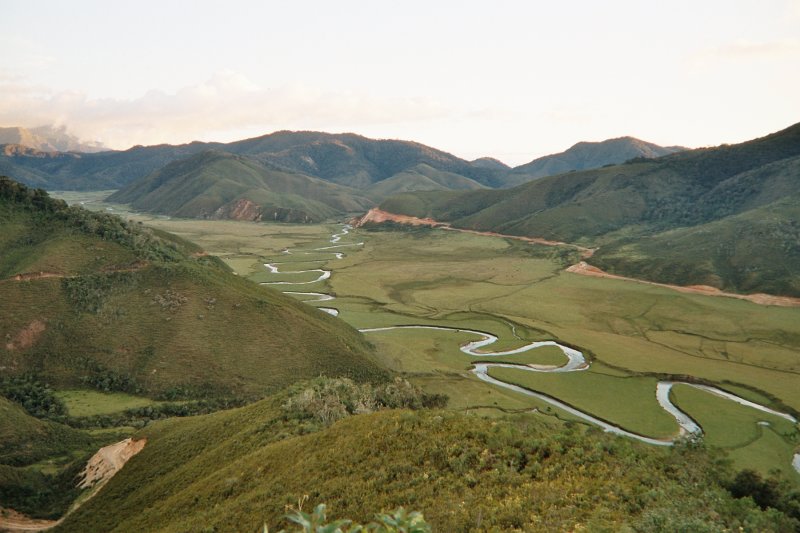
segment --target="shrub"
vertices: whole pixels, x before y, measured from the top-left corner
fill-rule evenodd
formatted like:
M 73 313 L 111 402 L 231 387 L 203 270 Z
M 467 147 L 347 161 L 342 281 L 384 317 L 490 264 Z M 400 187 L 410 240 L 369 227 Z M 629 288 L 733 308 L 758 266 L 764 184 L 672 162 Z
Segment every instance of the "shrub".
M 22 406 L 30 415 L 40 418 L 55 418 L 66 415 L 66 408 L 63 402 L 53 392 L 50 388 L 30 376 L 5 378 L 0 382 L 0 394 Z
M 364 532 L 387 533 L 430 533 L 432 529 L 420 512 L 406 512 L 404 508 L 400 507 L 391 514 L 377 514 L 374 522 L 364 525 L 358 524 L 348 519 L 344 519 L 328 522 L 325 503 L 317 505 L 311 513 L 302 512 L 302 505 L 303 499 L 296 510 L 286 516 L 287 520 L 299 526 L 298 531 L 305 533 L 359 533 Z M 265 524 L 263 532 L 268 533 L 268 529 Z
M 325 425 L 354 414 L 370 413 L 380 409 L 390 409 L 403 408 L 414 409 L 444 407 L 447 402 L 447 396 L 439 394 L 428 394 L 398 376 L 392 383 L 374 386 L 368 383 L 358 384 L 347 378 L 333 378 L 321 377 L 314 380 L 307 386 L 302 387 L 292 393 L 282 406 L 285 416 L 296 419 L 310 419 Z

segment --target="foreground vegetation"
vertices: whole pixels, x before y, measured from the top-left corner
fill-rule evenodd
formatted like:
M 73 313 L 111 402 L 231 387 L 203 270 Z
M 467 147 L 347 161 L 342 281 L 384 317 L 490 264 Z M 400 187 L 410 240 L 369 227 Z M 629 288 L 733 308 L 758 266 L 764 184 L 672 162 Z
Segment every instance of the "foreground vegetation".
M 281 395 L 243 408 L 195 418 L 169 420 L 151 425 L 139 435 L 148 438 L 148 444 L 98 495 L 75 512 L 57 530 L 80 531 L 93 528 L 105 531 L 256 531 L 266 522 L 271 530 L 283 524 L 284 509 L 306 493 L 312 502 L 325 502 L 336 514 L 360 522 L 369 521 L 377 510 L 391 510 L 401 505 L 422 511 L 435 531 L 499 530 L 542 530 L 605 529 L 717 531 L 724 528 L 754 531 L 781 531 L 797 527 L 796 521 L 777 509 L 761 510 L 749 499 L 735 499 L 725 487 L 734 482 L 733 474 L 718 457 L 693 444 L 682 445 L 673 450 L 656 449 L 575 426 L 564 427 L 537 416 L 526 416 L 491 420 L 444 411 L 385 411 L 343 418 L 331 425 L 316 422 L 291 408 L 289 398 Z M 308 394 L 300 386 L 289 397 Z

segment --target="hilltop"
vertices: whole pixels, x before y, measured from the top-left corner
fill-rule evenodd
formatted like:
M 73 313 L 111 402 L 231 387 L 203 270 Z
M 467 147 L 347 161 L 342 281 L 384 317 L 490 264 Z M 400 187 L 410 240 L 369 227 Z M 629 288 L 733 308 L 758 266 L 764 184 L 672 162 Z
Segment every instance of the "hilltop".
M 188 218 L 221 218 L 247 220 L 269 220 L 291 222 L 318 222 L 342 212 L 354 212 L 370 206 L 373 202 L 362 196 L 355 190 L 302 174 L 283 171 L 265 166 L 252 159 L 214 150 L 209 150 L 171 163 L 149 175 L 130 184 L 109 197 L 109 201 L 130 204 L 136 209 Z
M 85 387 L 131 392 L 152 397 L 186 398 L 223 397 L 252 398 L 301 378 L 324 374 L 349 376 L 359 380 L 381 379 L 385 376 L 372 360 L 370 350 L 361 335 L 344 323 L 280 293 L 235 276 L 220 260 L 207 256 L 195 246 L 172 235 L 139 227 L 107 214 L 92 213 L 49 198 L 44 191 L 29 189 L 8 179 L 0 177 L 0 301 L 4 302 L 0 309 L 0 364 L 8 375 L 43 375 L 54 388 Z
M 546 175 L 601 166 L 637 157 L 653 157 L 674 151 L 679 148 L 665 148 L 631 138 L 616 139 L 597 143 L 580 143 L 563 153 L 545 157 L 513 169 L 498 160 L 488 157 L 467 161 L 446 152 L 411 141 L 368 138 L 350 133 L 338 134 L 304 131 L 281 131 L 270 134 L 228 143 L 197 142 L 181 145 L 136 146 L 128 150 L 81 154 L 52 150 L 52 146 L 33 142 L 25 144 L 19 136 L 9 136 L 0 154 L 0 170 L 29 185 L 54 190 L 105 190 L 121 188 L 154 173 L 166 171 L 165 165 L 213 150 L 244 157 L 275 172 L 314 178 L 349 187 L 374 200 L 381 200 L 388 194 L 409 190 L 467 189 L 480 187 L 503 188 Z
M 0 154 L 0 169 L 12 176 L 19 176 L 26 184 L 54 190 L 105 190 L 123 187 L 160 169 L 171 162 L 211 150 L 216 150 L 246 157 L 272 169 L 312 177 L 362 190 L 374 184 L 420 165 L 426 165 L 438 171 L 455 174 L 486 186 L 501 186 L 505 168 L 487 168 L 483 165 L 476 165 L 445 152 L 411 141 L 370 139 L 359 135 L 283 131 L 229 143 L 197 142 L 181 145 L 137 146 L 124 151 L 109 151 L 92 154 L 60 153 L 13 145 L 5 146 Z
M 612 164 L 619 164 L 634 158 L 655 158 L 685 150 L 683 147 L 664 147 L 631 137 L 622 137 L 598 142 L 579 142 L 563 152 L 538 158 L 526 164 L 515 167 L 505 179 L 506 186 L 514 186 L 538 178 L 561 174 L 568 172 L 598 168 Z
M 420 192 L 397 195 L 382 203 L 381 208 L 392 213 L 432 218 L 457 227 L 576 243 L 598 248 L 591 260 L 592 264 L 616 274 L 686 285 L 708 285 L 729 291 L 800 295 L 800 244 L 797 206 L 800 199 L 800 182 L 797 178 L 800 161 L 800 123 L 776 133 L 744 143 L 682 152 L 655 159 L 635 159 L 619 165 L 543 178 L 506 190 L 470 192 Z

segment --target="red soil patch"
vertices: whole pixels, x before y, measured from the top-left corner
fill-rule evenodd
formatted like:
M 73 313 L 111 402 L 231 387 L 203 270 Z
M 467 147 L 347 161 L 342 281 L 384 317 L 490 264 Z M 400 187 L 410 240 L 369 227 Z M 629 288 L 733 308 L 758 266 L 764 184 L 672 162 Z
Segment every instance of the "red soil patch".
M 9 278 L 0 280 L 0 283 L 4 282 L 15 281 L 19 282 L 24 281 L 29 281 L 47 278 L 72 278 L 76 275 L 53 272 L 41 271 L 40 272 L 24 273 L 17 274 Z M 147 261 L 137 261 L 129 266 L 121 267 L 111 267 L 102 269 L 100 272 L 104 273 L 133 272 L 141 270 L 150 265 Z M 202 255 L 208 255 L 203 252 Z
M 728 297 L 750 301 L 757 304 L 790 307 L 800 306 L 800 298 L 784 296 L 778 296 L 760 293 L 752 294 L 741 294 L 724 292 L 717 288 L 711 286 L 703 285 L 680 286 L 655 282 L 612 274 L 606 272 L 581 260 L 579 264 L 568 267 L 565 271 L 587 276 L 636 282 L 666 288 L 684 293 Z
M 117 443 L 103 447 L 90 459 L 81 474 L 82 479 L 78 486 L 82 488 L 86 488 L 93 487 L 97 485 L 102 486 L 116 474 L 127 462 L 132 457 L 140 452 L 144 447 L 146 443 L 146 439 L 135 440 L 128 438 Z
M 580 250 L 583 257 L 588 257 L 592 255 L 594 250 L 576 245 L 558 241 L 554 241 L 541 238 L 502 234 L 493 232 L 474 230 L 453 227 L 448 223 L 437 221 L 431 218 L 421 218 L 410 216 L 391 213 L 376 208 L 372 208 L 365 216 L 355 219 L 353 222 L 354 227 L 360 227 L 367 223 L 380 223 L 389 221 L 397 223 L 418 226 L 429 226 L 454 231 L 479 235 L 505 238 L 549 246 L 567 246 Z
M 11 509 L 2 508 L 0 511 L 0 531 L 13 533 L 31 531 L 42 531 L 54 527 L 60 523 L 60 520 L 56 521 L 37 519 L 33 519 L 26 516 Z
M 45 323 L 39 320 L 34 320 L 20 331 L 5 345 L 5 349 L 10 351 L 29 348 L 34 345 L 41 335 L 46 329 Z
M 442 223 L 430 218 L 421 218 L 410 216 L 391 213 L 376 208 L 372 208 L 365 215 L 354 220 L 354 227 L 360 227 L 367 223 L 382 223 L 388 221 L 416 226 L 449 227 L 449 223 Z
M 37 272 L 35 273 L 26 273 L 18 274 L 11 278 L 12 280 L 17 281 L 26 281 L 44 278 L 58 278 L 66 276 L 60 273 L 52 272 Z
M 567 268 L 567 272 L 588 276 L 629 281 L 663 287 L 685 293 L 728 297 L 746 300 L 757 304 L 790 307 L 800 306 L 800 298 L 772 295 L 760 293 L 746 295 L 724 292 L 714 287 L 703 285 L 680 286 L 660 283 L 606 273 L 600 269 L 582 261 Z M 481 235 L 514 239 L 532 243 L 550 246 L 568 246 L 580 250 L 583 259 L 587 259 L 592 256 L 595 250 L 573 244 L 532 237 L 526 237 L 474 230 L 455 228 L 448 223 L 440 222 L 430 218 L 421 218 L 390 213 L 374 207 L 365 215 L 352 221 L 353 227 L 360 227 L 367 223 L 378 223 L 390 221 L 398 223 L 419 226 L 424 225 L 449 230 Z

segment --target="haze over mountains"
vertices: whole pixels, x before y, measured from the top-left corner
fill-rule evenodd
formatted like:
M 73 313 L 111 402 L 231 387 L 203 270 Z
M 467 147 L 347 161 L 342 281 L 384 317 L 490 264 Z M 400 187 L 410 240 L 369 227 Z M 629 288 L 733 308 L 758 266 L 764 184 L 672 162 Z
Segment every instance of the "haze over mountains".
M 96 152 L 108 150 L 102 143 L 81 141 L 77 136 L 68 133 L 65 126 L 58 127 L 52 126 L 41 126 L 34 128 L 10 127 L 0 127 L 0 145 L 7 144 L 14 144 L 41 151 L 55 152 L 53 151 Z
M 0 171 L 31 186 L 54 190 L 105 190 L 128 187 L 115 200 L 137 201 L 136 208 L 183 216 L 220 216 L 237 211 L 230 209 L 229 202 L 242 200 L 258 206 L 253 219 L 285 210 L 293 212 L 285 217 L 272 217 L 277 220 L 304 220 L 310 211 L 317 210 L 314 221 L 331 215 L 331 209 L 339 213 L 362 209 L 365 198 L 377 202 L 393 194 L 417 190 L 453 190 L 506 187 L 556 172 L 587 168 L 620 162 L 633 157 L 652 157 L 672 150 L 629 138 L 591 144 L 591 148 L 573 148 L 562 154 L 556 154 L 513 169 L 493 158 L 483 158 L 470 162 L 447 153 L 415 142 L 392 140 L 373 140 L 358 135 L 286 131 L 225 144 L 196 142 L 184 145 L 137 146 L 128 150 L 93 153 L 54 152 L 41 143 L 7 144 L 0 153 Z M 189 187 L 199 198 L 187 197 L 150 204 L 147 199 L 137 197 L 135 192 L 153 193 L 152 184 L 171 187 L 165 182 L 178 179 L 183 183 L 201 174 L 205 178 Z M 304 207 L 298 199 L 286 197 L 300 190 L 311 191 L 313 179 L 349 188 L 336 190 L 334 201 L 329 194 L 311 193 L 309 199 L 322 201 L 328 208 L 317 205 Z M 226 183 L 239 196 L 220 198 L 213 206 L 209 199 L 212 180 Z M 247 176 L 254 172 L 262 176 L 283 173 L 283 186 L 276 189 L 264 182 L 256 186 Z M 218 157 L 193 157 L 211 151 L 239 157 L 221 165 Z M 241 175 L 234 170 L 242 165 L 250 169 Z M 200 208 L 183 208 L 184 204 L 204 205 Z M 290 174 L 298 183 L 290 186 Z M 179 168 L 188 174 L 179 177 Z M 166 167 L 185 158 L 180 164 Z M 211 167 L 202 169 L 207 162 Z

